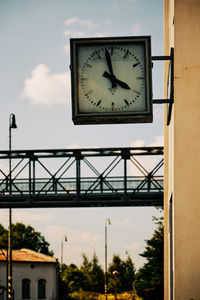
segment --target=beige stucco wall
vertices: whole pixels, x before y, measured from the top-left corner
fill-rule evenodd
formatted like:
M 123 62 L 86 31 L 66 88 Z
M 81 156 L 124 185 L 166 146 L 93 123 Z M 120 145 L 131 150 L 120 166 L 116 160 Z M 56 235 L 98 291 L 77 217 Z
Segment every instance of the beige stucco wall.
M 169 260 L 168 209 L 170 196 L 173 195 L 173 222 L 174 270 L 174 299 L 189 300 L 191 299 L 200 300 L 200 261 L 199 257 L 200 251 L 200 240 L 199 236 L 200 228 L 200 197 L 199 193 L 200 181 L 199 171 L 200 165 L 200 0 L 165 0 L 165 54 L 169 54 L 169 48 L 174 45 L 175 61 L 174 88 L 174 95 L 175 101 L 173 109 L 172 120 L 171 125 L 165 128 L 165 226 L 165 299 L 170 299 Z
M 173 171 L 174 162 L 174 108 L 172 111 L 170 126 L 166 126 L 165 127 L 164 141 L 165 145 L 164 159 L 165 161 L 164 176 L 164 285 L 165 283 L 164 289 L 165 299 L 170 299 L 170 253 L 169 218 L 169 202 L 171 194 L 174 189 L 174 169 Z M 174 8 L 173 1 L 165 1 L 164 6 L 165 13 L 164 18 L 164 37 L 165 35 L 164 44 L 164 51 L 165 55 L 170 55 L 171 47 L 174 47 Z M 169 98 L 167 84 L 168 78 L 169 66 L 169 62 L 165 62 L 165 72 L 164 76 L 165 88 L 165 98 Z M 164 117 L 165 126 L 167 123 L 167 111 L 168 109 L 166 105 L 165 110 L 165 119 Z

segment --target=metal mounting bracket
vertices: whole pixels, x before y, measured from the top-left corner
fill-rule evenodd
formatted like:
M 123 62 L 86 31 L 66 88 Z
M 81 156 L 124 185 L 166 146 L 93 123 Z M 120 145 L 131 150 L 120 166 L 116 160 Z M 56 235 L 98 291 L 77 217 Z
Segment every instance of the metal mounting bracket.
M 168 86 L 168 99 L 153 99 L 153 104 L 168 104 L 168 108 L 167 123 L 167 127 L 170 123 L 171 119 L 172 108 L 174 101 L 174 48 L 171 48 L 171 51 L 170 56 L 152 56 L 151 59 L 156 61 L 161 60 L 168 60 L 170 61 L 169 65 L 168 76 L 167 88 Z

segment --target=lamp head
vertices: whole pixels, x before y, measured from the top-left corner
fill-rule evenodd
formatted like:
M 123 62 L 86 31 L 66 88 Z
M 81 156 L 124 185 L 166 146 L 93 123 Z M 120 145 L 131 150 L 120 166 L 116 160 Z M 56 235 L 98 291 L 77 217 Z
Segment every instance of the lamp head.
M 120 273 L 116 270 L 111 273 L 116 276 L 117 275 Z
M 10 117 L 11 117 L 10 122 L 10 128 L 14 129 L 17 128 L 15 115 L 13 114 L 11 114 Z
M 111 225 L 111 222 L 109 218 L 106 220 L 106 223 L 109 225 Z

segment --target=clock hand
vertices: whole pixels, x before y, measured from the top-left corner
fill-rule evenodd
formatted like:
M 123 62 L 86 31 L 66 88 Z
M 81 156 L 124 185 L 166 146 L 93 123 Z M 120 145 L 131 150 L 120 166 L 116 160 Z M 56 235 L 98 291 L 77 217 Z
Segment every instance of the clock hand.
M 118 79 L 114 76 L 115 83 L 119 85 L 121 87 L 125 89 L 130 89 L 130 87 L 124 82 Z M 109 74 L 106 70 L 103 74 L 104 77 L 109 78 L 112 82 L 112 76 L 113 75 Z
M 116 77 L 114 76 L 113 71 L 111 59 L 110 55 L 106 47 L 105 50 L 105 54 L 106 60 L 110 74 L 110 77 L 107 77 L 111 80 L 112 84 L 112 88 L 116 87 L 117 86 L 115 81 Z
M 116 79 L 116 83 L 121 87 L 125 89 L 130 89 L 130 87 L 128 86 L 129 85 L 124 82 L 120 80 Z

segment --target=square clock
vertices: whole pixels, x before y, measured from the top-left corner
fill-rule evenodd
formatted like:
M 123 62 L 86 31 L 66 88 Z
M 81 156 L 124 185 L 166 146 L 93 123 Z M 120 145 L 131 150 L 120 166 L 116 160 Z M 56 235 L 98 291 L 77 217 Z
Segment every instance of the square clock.
M 74 124 L 107 124 L 130 123 L 141 123 L 153 121 L 152 106 L 152 89 L 151 40 L 150 36 L 140 37 L 122 37 L 100 38 L 92 38 L 70 39 L 71 71 L 72 97 L 72 117 Z

